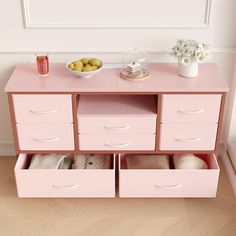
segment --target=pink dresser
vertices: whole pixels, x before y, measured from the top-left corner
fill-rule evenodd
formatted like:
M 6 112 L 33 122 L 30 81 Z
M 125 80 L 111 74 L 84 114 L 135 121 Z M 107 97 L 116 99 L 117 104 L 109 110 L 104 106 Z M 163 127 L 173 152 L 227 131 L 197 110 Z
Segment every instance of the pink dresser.
M 188 79 L 178 76 L 178 68 L 176 64 L 157 63 L 150 65 L 150 79 L 140 82 L 129 82 L 120 78 L 116 69 L 105 69 L 100 73 L 89 79 L 83 79 L 76 77 L 68 72 L 63 64 L 57 63 L 50 65 L 50 75 L 45 78 L 38 77 L 35 64 L 21 64 L 17 65 L 5 89 L 8 95 L 16 152 L 19 156 L 15 168 L 16 183 L 19 197 L 115 197 L 115 176 L 119 176 L 119 197 L 216 197 L 219 175 L 219 167 L 217 161 L 225 100 L 228 86 L 220 76 L 219 70 L 215 64 L 201 64 L 199 70 L 199 76 L 194 79 Z M 27 170 L 27 165 L 33 153 L 111 153 L 113 158 L 111 169 L 103 170 Z M 179 170 L 175 169 L 161 170 L 135 170 L 127 169 L 123 164 L 125 154 L 157 154 L 192 153 L 201 156 L 208 163 L 209 169 L 203 170 Z M 114 175 L 117 170 L 119 175 Z

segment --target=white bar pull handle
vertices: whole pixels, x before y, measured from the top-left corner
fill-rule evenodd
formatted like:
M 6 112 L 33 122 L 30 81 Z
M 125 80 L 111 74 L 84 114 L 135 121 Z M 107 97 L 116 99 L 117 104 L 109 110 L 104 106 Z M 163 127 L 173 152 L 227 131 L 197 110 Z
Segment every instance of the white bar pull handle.
M 40 114 L 38 115 L 45 114 L 49 114 L 54 113 L 58 110 L 54 109 L 50 109 L 52 110 L 39 111 L 35 110 L 30 110 L 31 113 L 36 114 Z
M 108 147 L 119 148 L 130 146 L 131 144 L 128 142 L 116 144 L 112 144 L 105 142 L 104 145 Z
M 163 189 L 167 189 L 168 190 L 181 188 L 183 186 L 180 184 L 176 184 L 178 185 L 155 185 L 156 188 Z
M 58 189 L 64 189 L 62 188 L 71 189 L 79 187 L 78 186 L 78 184 L 68 185 L 59 185 L 53 184 L 52 187 Z
M 33 138 L 34 141 L 41 142 L 51 142 L 59 140 L 59 138 L 43 138 L 45 139 L 37 138 Z
M 115 127 L 109 126 L 104 126 L 104 129 L 111 130 L 125 130 L 130 128 L 130 126 L 128 125 L 124 126 L 113 126 Z
M 181 142 L 197 142 L 201 140 L 201 138 L 199 137 L 197 138 L 190 138 L 186 139 L 180 138 L 175 138 L 176 141 Z
M 205 112 L 205 109 L 197 109 L 195 110 L 177 110 L 179 113 L 184 114 L 197 114 Z

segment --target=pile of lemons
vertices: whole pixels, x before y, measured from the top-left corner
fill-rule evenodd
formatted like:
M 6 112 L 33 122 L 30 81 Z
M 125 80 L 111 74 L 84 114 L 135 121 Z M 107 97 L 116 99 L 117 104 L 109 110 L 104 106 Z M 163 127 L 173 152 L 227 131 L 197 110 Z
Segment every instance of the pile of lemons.
M 99 59 L 95 58 L 90 59 L 88 58 L 84 58 L 74 61 L 68 65 L 68 68 L 75 71 L 85 72 L 94 71 L 98 69 L 102 66 L 102 62 Z

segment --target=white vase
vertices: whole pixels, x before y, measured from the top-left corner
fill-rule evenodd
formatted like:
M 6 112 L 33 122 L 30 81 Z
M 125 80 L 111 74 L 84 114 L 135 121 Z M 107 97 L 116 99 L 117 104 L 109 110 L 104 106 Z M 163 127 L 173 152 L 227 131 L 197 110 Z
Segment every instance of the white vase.
M 179 63 L 179 75 L 180 75 L 187 78 L 193 78 L 197 76 L 198 74 L 198 63 L 193 61 L 194 62 L 190 62 L 190 64 L 186 65 L 185 65 L 181 63 Z

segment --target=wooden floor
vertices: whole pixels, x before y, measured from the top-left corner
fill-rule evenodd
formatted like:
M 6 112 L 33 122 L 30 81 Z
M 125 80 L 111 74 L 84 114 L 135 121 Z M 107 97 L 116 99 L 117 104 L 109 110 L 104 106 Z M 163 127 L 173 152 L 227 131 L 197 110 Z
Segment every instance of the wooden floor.
M 13 170 L 15 162 L 15 158 L 9 157 L 0 157 L 0 236 L 40 235 L 41 236 L 53 235 L 58 236 L 62 235 L 91 236 L 124 236 L 128 235 L 135 236 L 155 236 L 159 235 L 170 236 L 168 235 L 179 236 L 191 235 L 200 236 L 206 235 L 219 236 L 236 236 L 236 199 L 233 194 L 228 182 L 227 177 L 221 164 L 221 173 L 219 189 L 217 198 L 213 199 L 122 199 L 118 198 L 112 199 L 19 199 L 16 194 L 16 189 Z

